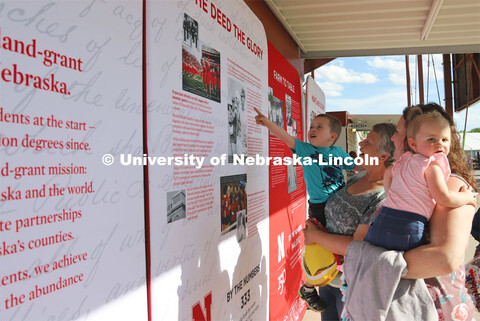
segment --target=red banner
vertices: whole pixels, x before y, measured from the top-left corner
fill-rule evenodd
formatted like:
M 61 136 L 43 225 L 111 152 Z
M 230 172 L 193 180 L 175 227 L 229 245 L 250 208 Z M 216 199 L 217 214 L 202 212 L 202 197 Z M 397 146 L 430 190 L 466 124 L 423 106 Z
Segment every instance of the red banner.
M 305 310 L 305 305 L 298 297 L 297 292 L 302 283 L 301 256 L 303 241 L 302 227 L 306 218 L 306 194 L 303 173 L 301 166 L 271 166 L 269 174 L 270 200 L 270 320 L 298 320 L 303 314 Z M 291 136 L 303 141 L 303 135 L 300 79 L 297 70 L 268 42 L 269 66 L 269 92 L 268 96 L 269 104 L 268 117 L 274 122 L 285 129 Z M 285 143 L 269 133 L 269 157 L 281 157 L 292 156 L 292 153 Z

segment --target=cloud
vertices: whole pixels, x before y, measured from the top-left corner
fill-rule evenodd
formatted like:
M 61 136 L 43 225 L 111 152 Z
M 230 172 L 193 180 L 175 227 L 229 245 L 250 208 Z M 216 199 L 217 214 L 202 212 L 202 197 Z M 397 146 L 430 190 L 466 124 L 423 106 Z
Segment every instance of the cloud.
M 326 111 L 347 111 L 351 114 L 400 114 L 407 105 L 407 98 L 404 90 L 396 90 L 392 89 L 377 95 L 373 95 L 364 98 L 358 97 L 354 98 L 330 97 L 326 96 Z M 469 108 L 467 124 L 467 131 L 476 128 L 480 128 L 480 114 L 478 111 L 480 108 L 480 102 L 473 105 Z M 454 119 L 456 124 L 457 130 L 462 131 L 465 125 L 465 110 L 458 113 L 454 113 Z
M 367 60 L 367 64 L 371 67 L 378 69 L 385 69 L 388 73 L 388 78 L 393 84 L 400 85 L 406 85 L 406 69 L 405 58 L 375 57 L 373 59 Z M 422 58 L 423 73 L 424 81 L 434 82 L 436 77 L 437 81 L 443 80 L 443 73 L 442 64 L 443 60 L 442 55 L 423 55 Z M 409 63 L 410 75 L 411 83 L 413 84 L 417 78 L 416 74 L 417 72 L 417 60 L 416 56 L 410 56 Z
M 405 72 L 405 64 L 403 61 L 397 60 L 391 59 L 393 58 L 374 57 L 374 59 L 372 60 L 367 60 L 367 64 L 372 67 L 377 68 L 381 68 L 386 69 L 391 72 L 399 73 L 401 72 Z
M 480 109 L 480 103 L 478 103 L 471 106 L 468 111 L 467 126 L 467 131 L 468 131 L 474 128 L 480 128 L 480 113 L 478 113 L 478 109 Z M 454 113 L 454 120 L 458 131 L 463 131 L 463 130 L 465 126 L 465 117 L 466 113 L 465 109 L 458 113 Z
M 342 59 L 337 59 L 335 60 L 334 60 L 332 64 L 340 66 L 340 67 L 344 67 L 345 63 L 346 62 Z
M 424 80 L 426 81 L 428 76 L 430 80 L 431 81 L 435 81 L 435 75 L 437 80 L 438 81 L 443 80 L 443 56 L 441 55 L 431 55 L 428 57 L 429 55 L 423 55 L 423 60 L 422 58 L 423 66 Z
M 353 114 L 399 114 L 407 104 L 405 56 L 390 56 L 388 57 L 373 57 L 339 58 L 330 63 L 319 68 L 315 71 L 316 81 L 326 94 L 326 107 L 328 111 L 345 110 Z M 424 85 L 425 99 L 443 102 L 444 95 L 443 84 L 442 55 L 433 55 L 440 94 L 440 98 L 438 98 L 433 70 L 432 55 L 423 55 Z M 416 73 L 417 56 L 411 55 L 410 60 L 411 88 L 412 103 L 418 103 L 419 86 L 414 84 L 418 77 Z M 467 128 L 480 127 L 480 119 L 480 115 L 474 118 L 470 112 Z M 430 69 L 427 62 L 430 56 Z M 427 77 L 430 81 L 427 86 Z
M 401 114 L 402 110 L 407 104 L 407 99 L 403 90 L 389 90 L 378 95 L 366 97 L 367 98 L 335 98 L 329 99 L 329 97 L 326 98 L 326 107 L 327 111 L 340 111 L 345 110 L 352 114 Z
M 406 85 L 406 77 L 405 72 L 403 76 L 399 74 L 392 73 L 388 75 L 388 79 L 394 84 L 401 85 Z
M 427 79 L 434 82 L 436 77 L 438 81 L 443 80 L 443 56 L 438 54 L 434 55 L 422 55 L 423 78 L 426 83 Z M 417 71 L 416 67 L 417 61 L 416 56 L 410 56 L 410 69 L 411 79 L 416 79 L 415 74 Z
M 316 81 L 325 94 L 326 97 L 337 97 L 342 95 L 342 92 L 344 88 L 343 86 L 337 83 L 327 81 L 323 82 Z
M 316 80 L 320 82 L 324 82 L 326 81 L 334 83 L 354 83 L 369 84 L 376 83 L 379 79 L 373 74 L 369 73 L 355 72 L 357 71 L 347 69 L 342 66 L 332 64 L 330 65 L 323 66 L 315 71 Z
M 391 59 L 393 58 L 374 57 L 373 60 L 367 60 L 367 64 L 371 67 L 378 69 L 383 69 L 387 70 L 388 74 L 388 78 L 393 84 L 404 85 L 406 84 L 406 80 L 405 63 L 399 60 Z
M 323 66 L 315 71 L 315 79 L 317 83 L 322 89 L 327 97 L 337 97 L 342 96 L 344 88 L 343 84 L 372 84 L 377 82 L 378 78 L 374 74 L 359 72 L 344 67 L 344 61 L 340 59 L 334 63 Z

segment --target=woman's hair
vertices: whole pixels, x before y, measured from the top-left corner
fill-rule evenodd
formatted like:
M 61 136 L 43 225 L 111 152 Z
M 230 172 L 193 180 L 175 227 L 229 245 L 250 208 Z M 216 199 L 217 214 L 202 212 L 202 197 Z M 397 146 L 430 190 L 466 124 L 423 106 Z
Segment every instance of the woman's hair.
M 395 146 L 391 139 L 396 130 L 395 124 L 387 123 L 379 123 L 372 126 L 372 131 L 373 131 L 379 134 L 381 138 L 379 142 L 378 149 L 377 149 L 379 153 L 384 154 L 386 153 L 390 155 L 384 163 L 385 168 L 387 168 L 393 164 L 394 160 Z
M 430 103 L 426 104 L 421 104 L 410 107 L 406 107 L 403 111 L 403 117 L 406 122 L 405 124 L 407 131 L 413 120 L 420 115 L 433 113 L 438 114 L 448 122 L 451 132 L 451 140 L 450 151 L 447 157 L 449 161 L 451 172 L 460 176 L 467 181 L 468 184 L 477 190 L 477 185 L 472 173 L 468 167 L 462 147 L 460 143 L 460 139 L 453 120 L 445 111 L 441 106 L 435 103 Z M 407 138 L 406 136 L 404 144 L 404 149 L 408 147 Z

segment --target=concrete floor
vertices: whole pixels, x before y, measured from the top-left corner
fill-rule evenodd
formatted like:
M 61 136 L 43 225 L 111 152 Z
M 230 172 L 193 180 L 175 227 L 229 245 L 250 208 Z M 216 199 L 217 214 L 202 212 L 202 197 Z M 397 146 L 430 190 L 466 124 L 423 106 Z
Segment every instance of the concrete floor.
M 469 246 L 466 253 L 465 257 L 465 261 L 468 261 L 473 258 L 474 253 L 476 245 L 478 244 L 478 242 L 470 236 L 470 239 Z M 305 321 L 321 321 L 321 315 L 320 313 L 309 310 L 307 310 L 302 320 Z M 480 320 L 480 313 L 477 313 L 477 319 Z

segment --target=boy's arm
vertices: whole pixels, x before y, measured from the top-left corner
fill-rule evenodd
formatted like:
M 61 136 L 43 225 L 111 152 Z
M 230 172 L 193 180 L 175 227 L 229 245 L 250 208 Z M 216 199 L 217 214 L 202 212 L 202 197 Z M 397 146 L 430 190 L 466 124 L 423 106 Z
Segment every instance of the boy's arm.
M 281 127 L 277 125 L 260 112 L 257 108 L 254 108 L 258 115 L 255 116 L 256 122 L 256 123 L 266 127 L 278 138 L 282 140 L 290 149 L 295 150 L 295 139 L 290 135 Z
M 359 166 L 354 163 L 355 162 L 355 158 L 352 157 L 344 151 L 341 147 L 337 146 L 332 146 L 339 148 L 341 151 L 339 156 L 343 158 L 343 164 L 342 169 L 348 171 L 355 171 L 357 172 L 363 170 L 363 166 Z M 352 159 L 352 162 L 345 162 L 350 159 Z
M 439 206 L 440 205 L 446 207 L 457 207 L 469 204 L 475 206 L 476 206 L 475 196 L 478 194 L 474 193 L 469 189 L 463 187 L 459 192 L 451 191 L 448 190 L 442 171 L 439 165 L 434 162 L 432 162 L 425 171 L 425 176 L 428 188 L 431 194 Z

